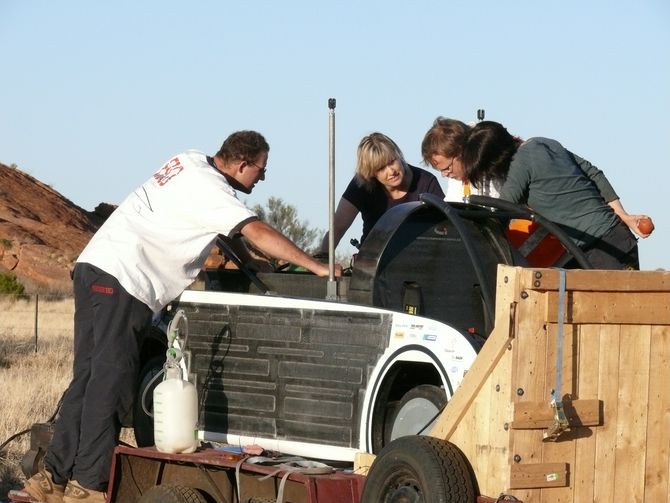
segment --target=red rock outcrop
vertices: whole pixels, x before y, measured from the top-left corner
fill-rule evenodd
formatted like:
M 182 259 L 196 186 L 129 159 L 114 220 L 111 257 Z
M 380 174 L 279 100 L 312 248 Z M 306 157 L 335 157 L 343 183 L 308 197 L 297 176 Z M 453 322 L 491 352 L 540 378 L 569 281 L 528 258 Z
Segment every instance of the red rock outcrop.
M 45 184 L 18 169 L 0 164 L 0 272 L 11 272 L 31 292 L 71 292 L 70 272 L 78 255 L 114 207 L 103 203 L 92 213 L 79 207 Z

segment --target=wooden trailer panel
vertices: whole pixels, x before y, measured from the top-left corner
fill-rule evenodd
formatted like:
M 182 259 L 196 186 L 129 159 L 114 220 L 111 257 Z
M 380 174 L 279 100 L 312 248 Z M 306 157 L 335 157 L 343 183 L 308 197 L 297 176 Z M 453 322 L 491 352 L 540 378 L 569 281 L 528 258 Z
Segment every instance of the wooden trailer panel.
M 495 329 L 431 433 L 457 444 L 471 463 L 482 495 L 496 496 L 501 493 L 510 494 L 527 503 L 571 503 L 624 501 L 629 502 L 670 503 L 670 273 L 629 271 L 565 271 L 565 289 L 560 292 L 559 269 L 525 269 L 499 266 Z M 558 422 L 550 402 L 560 376 L 561 398 L 570 427 L 551 442 L 544 437 Z M 565 303 L 562 324 L 558 318 L 560 298 Z
M 663 501 L 663 496 L 670 494 L 670 475 L 667 461 L 670 457 L 670 405 L 670 352 L 670 330 L 667 326 L 663 327 L 654 326 L 652 329 L 651 338 L 654 343 L 651 353 L 650 367 L 655 370 L 649 389 L 649 417 L 653 419 L 648 422 L 647 441 L 647 461 L 645 473 L 646 492 L 649 501 Z
M 588 326 L 583 328 L 580 334 L 578 346 L 577 371 L 578 379 L 577 384 L 583 396 L 598 396 L 599 365 L 593 365 L 594 359 L 599 359 L 600 345 L 598 334 L 599 326 Z M 596 439 L 592 434 L 576 446 L 575 453 L 575 471 L 573 479 L 575 501 L 594 502 L 595 470 L 580 470 L 576 467 L 587 466 L 595 467 L 596 453 Z M 598 401 L 598 412 L 600 412 L 600 401 Z

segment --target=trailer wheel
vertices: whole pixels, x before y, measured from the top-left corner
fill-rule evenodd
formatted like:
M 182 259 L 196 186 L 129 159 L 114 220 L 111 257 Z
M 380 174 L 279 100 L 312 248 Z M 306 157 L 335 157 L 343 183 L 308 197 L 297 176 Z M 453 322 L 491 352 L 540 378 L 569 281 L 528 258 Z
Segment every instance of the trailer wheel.
M 424 435 L 428 434 L 439 413 L 447 402 L 447 396 L 443 389 L 434 385 L 425 384 L 414 387 L 403 396 L 393 414 L 387 433 L 388 437 L 385 438 L 385 444 L 398 438 L 409 435 Z
M 471 503 L 475 501 L 475 493 L 474 480 L 468 463 L 461 451 L 454 445 L 444 440 L 433 437 L 416 435 L 403 437 L 392 442 L 386 446 L 372 464 L 363 489 L 361 503 L 397 502 L 420 503 Z
M 158 485 L 153 487 L 143 494 L 138 501 L 138 503 L 207 503 L 207 500 L 202 493 L 195 489 L 188 487 L 177 485 Z
M 133 412 L 133 424 L 135 439 L 138 447 L 146 447 L 154 445 L 153 418 L 144 411 L 141 401 L 146 388 L 151 382 L 151 387 L 146 394 L 145 406 L 149 411 L 153 412 L 153 389 L 161 382 L 159 377 L 152 383 L 152 379 L 162 370 L 165 359 L 165 355 L 160 355 L 149 359 L 140 372 L 138 379 L 139 384 L 138 387 Z

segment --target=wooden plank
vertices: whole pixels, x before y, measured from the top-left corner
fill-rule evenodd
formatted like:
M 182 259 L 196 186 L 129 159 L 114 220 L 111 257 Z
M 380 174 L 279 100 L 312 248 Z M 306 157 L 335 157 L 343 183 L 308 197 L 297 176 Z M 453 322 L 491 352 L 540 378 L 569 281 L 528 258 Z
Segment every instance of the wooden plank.
M 506 351 L 483 386 L 479 391 L 465 418 L 461 420 L 450 440 L 462 449 L 473 467 L 479 489 L 484 494 L 498 494 L 503 487 L 507 487 L 509 482 L 509 441 L 510 431 L 504 427 L 511 416 L 510 381 L 512 351 Z
M 510 421 L 513 404 L 512 399 L 512 365 L 514 347 L 505 353 L 492 373 L 490 392 L 490 408 L 489 453 L 484 459 L 488 476 L 486 482 L 487 490 L 486 494 L 499 494 L 501 488 L 507 487 L 508 482 L 510 451 L 510 439 L 512 432 L 504 425 Z M 516 344 L 516 339 L 512 344 Z
M 543 394 L 550 399 L 554 390 L 558 391 L 557 378 L 557 368 L 561 369 L 560 397 L 564 400 L 575 395 L 574 382 L 574 376 L 576 372 L 574 356 L 577 352 L 576 345 L 577 340 L 576 329 L 573 325 L 565 325 L 561 340 L 557 324 L 548 324 L 547 329 L 547 349 L 546 378 Z M 571 440 L 571 431 L 566 431 L 561 434 L 556 441 L 545 441 L 540 444 L 542 449 L 541 462 L 545 464 L 563 462 L 573 467 L 575 459 L 575 442 Z M 541 491 L 539 503 L 567 503 L 572 501 L 572 489 L 567 483 L 563 486 Z M 557 362 L 559 340 L 562 342 L 562 360 Z M 546 432 L 541 431 L 543 438 Z
M 617 422 L 616 461 L 614 475 L 614 493 L 617 499 L 634 502 L 640 501 L 644 492 L 646 435 L 647 430 L 650 351 L 650 326 L 621 325 L 621 348 L 619 366 L 619 411 Z
M 513 396 L 515 401 L 540 401 L 548 399 L 545 390 L 547 359 L 547 346 L 548 336 L 543 309 L 543 295 L 532 292 L 519 304 L 517 338 L 514 351 L 515 359 L 512 377 Z
M 367 475 L 370 468 L 376 457 L 375 454 L 359 451 L 355 453 L 354 460 L 354 473 L 362 475 Z
M 556 487 L 563 487 L 567 486 L 568 474 L 568 463 L 533 463 L 531 464 L 516 464 L 511 467 L 511 472 L 510 489 L 526 489 Z
M 578 335 L 577 368 L 576 384 L 578 401 L 589 402 L 589 397 L 598 397 L 598 380 L 600 353 L 600 325 L 586 325 L 581 327 Z M 573 502 L 594 502 L 595 453 L 596 449 L 595 431 L 591 430 L 588 434 L 580 435 L 576 441 L 575 462 L 572 466 L 571 483 L 573 490 Z M 599 408 L 599 417 L 601 425 L 604 418 L 600 417 L 602 401 L 598 400 Z
M 545 316 L 544 309 L 546 301 L 544 293 L 531 291 L 519 301 L 518 314 L 518 325 L 514 356 L 513 370 L 511 387 L 513 401 L 540 401 L 548 399 L 545 392 L 547 333 L 544 321 Z M 535 463 L 541 461 L 542 453 L 542 432 L 538 430 L 511 430 L 511 441 L 510 458 L 522 464 Z M 520 492 L 515 492 L 514 496 L 523 501 L 539 502 L 540 494 L 539 489 L 528 489 Z M 510 476 L 511 480 L 513 467 L 517 466 L 515 461 L 511 461 Z
M 670 501 L 670 484 L 669 480 L 670 464 L 670 327 L 652 327 L 651 334 L 650 382 L 649 395 L 649 418 L 648 416 L 644 501 L 650 503 Z
M 643 292 L 670 292 L 670 272 L 654 271 L 622 271 L 600 270 L 568 270 L 566 280 L 566 290 L 590 291 L 623 292 L 632 293 Z M 557 291 L 559 286 L 559 271 L 555 269 L 524 269 L 524 276 L 521 281 L 530 289 L 541 290 L 552 290 Z
M 670 293 L 664 292 L 637 292 L 633 293 L 619 292 L 568 292 L 567 297 L 568 301 L 564 322 L 585 324 L 594 323 L 607 324 L 670 325 Z M 548 292 L 547 315 L 547 321 L 554 323 L 557 322 L 558 305 L 558 292 Z
M 470 461 L 476 474 L 478 481 L 489 480 L 487 459 L 496 454 L 490 444 L 492 439 L 491 428 L 495 426 L 491 424 L 490 418 L 493 387 L 489 376 L 484 386 L 481 387 L 468 413 L 467 421 L 461 421 L 460 425 L 457 430 L 461 440 L 457 445 L 463 444 L 469 446 L 468 458 Z
M 619 361 L 620 349 L 620 325 L 605 325 L 600 328 L 599 355 L 600 354 L 598 380 L 599 397 L 603 402 L 603 427 L 596 429 L 596 445 L 594 483 L 594 503 L 609 503 L 618 499 L 614 492 L 615 450 L 616 441 L 618 412 Z
M 514 406 L 513 422 L 511 424 L 511 429 L 545 429 L 551 426 L 554 422 L 554 410 L 548 400 L 540 402 L 517 402 Z M 581 426 L 595 426 L 601 424 L 602 419 L 601 414 L 601 408 L 602 402 L 596 399 L 584 400 L 569 400 L 563 402 L 565 414 L 571 427 L 573 428 Z
M 486 480 L 488 475 L 485 471 L 485 458 L 489 455 L 488 444 L 490 438 L 489 427 L 488 408 L 480 403 L 488 404 L 490 399 L 488 392 L 490 388 L 490 377 L 479 390 L 474 400 L 469 405 L 466 412 L 460 420 L 457 427 L 449 438 L 449 441 L 459 447 L 471 465 L 477 480 Z
M 438 438 L 449 439 L 475 398 L 480 389 L 504 353 L 510 341 L 508 327 L 496 327 L 485 344 L 452 397 L 434 425 L 429 434 Z

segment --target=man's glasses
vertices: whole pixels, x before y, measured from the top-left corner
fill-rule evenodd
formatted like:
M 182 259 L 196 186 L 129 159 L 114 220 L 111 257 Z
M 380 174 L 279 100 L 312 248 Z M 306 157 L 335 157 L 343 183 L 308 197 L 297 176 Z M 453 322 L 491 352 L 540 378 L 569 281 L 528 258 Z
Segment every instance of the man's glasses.
M 247 161 L 247 163 L 257 168 L 264 177 L 265 173 L 266 175 L 267 167 L 262 167 L 251 161 Z
M 439 169 L 439 172 L 442 174 L 450 172 L 452 167 L 455 160 L 455 158 L 452 158 L 452 160 L 449 164 L 449 165 L 442 169 Z

